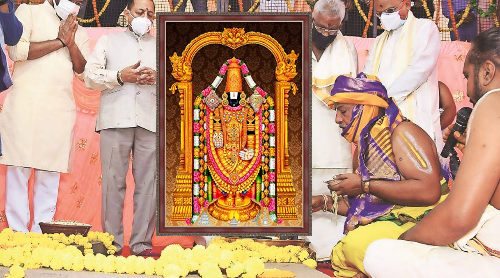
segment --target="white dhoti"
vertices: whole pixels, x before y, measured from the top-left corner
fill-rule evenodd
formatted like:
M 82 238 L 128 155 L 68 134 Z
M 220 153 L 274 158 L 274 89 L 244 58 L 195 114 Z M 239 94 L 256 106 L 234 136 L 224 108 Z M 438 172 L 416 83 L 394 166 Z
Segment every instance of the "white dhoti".
M 427 245 L 419 243 L 400 240 L 392 240 L 384 239 L 373 242 L 366 251 L 364 262 L 365 269 L 373 278 L 409 277 L 434 278 L 451 277 L 500 277 L 500 258 L 490 255 L 494 253 L 499 254 L 500 242 L 498 235 L 500 228 L 500 212 L 489 205 L 477 226 L 461 239 L 454 244 L 456 248 Z
M 432 246 L 413 242 L 398 240 L 386 239 L 382 239 L 371 244 L 367 250 L 364 261 L 364 267 L 368 274 L 373 278 L 398 278 L 402 277 L 411 278 L 415 277 L 426 278 L 463 277 L 474 278 L 499 277 L 500 273 L 500 259 L 492 256 L 484 256 L 474 253 L 468 253 L 447 247 Z
M 341 129 L 335 121 L 336 112 L 327 106 L 326 102 L 337 76 L 341 75 L 356 76 L 357 72 L 357 52 L 352 42 L 339 33 L 333 43 L 326 48 L 319 61 L 313 53 L 312 69 L 313 82 L 312 109 L 312 136 L 313 140 L 312 149 L 312 195 L 331 194 L 324 181 L 331 180 L 334 175 L 352 172 L 351 145 L 341 135 Z M 311 247 L 316 253 L 317 260 L 329 260 L 332 249 L 343 236 L 345 217 L 337 216 L 334 220 L 334 214 L 320 211 L 312 214 L 312 236 L 303 237 L 311 242 Z
M 332 249 L 343 236 L 343 230 L 345 219 L 345 217 L 338 215 L 334 218 L 334 213 L 319 211 L 312 214 L 312 235 L 304 238 L 311 242 L 311 247 L 316 253 L 316 258 L 318 261 L 329 260 Z M 349 172 L 351 172 L 350 169 L 312 169 L 312 196 L 323 194 L 327 195 L 331 194 L 324 181 L 332 179 L 332 176 Z
M 7 220 L 10 228 L 16 231 L 27 233 L 30 221 L 30 214 L 28 194 L 28 183 L 31 173 L 31 168 L 12 166 L 7 166 L 6 177 L 6 192 L 5 211 Z M 56 209 L 58 192 L 60 177 L 60 173 L 35 169 L 34 179 L 35 177 L 33 202 L 34 212 L 33 224 L 30 232 L 41 233 L 39 222 L 52 222 Z

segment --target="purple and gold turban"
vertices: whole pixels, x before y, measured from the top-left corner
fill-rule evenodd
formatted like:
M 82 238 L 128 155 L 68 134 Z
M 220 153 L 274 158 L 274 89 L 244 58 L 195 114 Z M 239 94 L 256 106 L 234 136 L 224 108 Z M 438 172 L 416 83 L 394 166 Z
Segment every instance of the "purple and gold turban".
M 391 136 L 393 131 L 405 119 L 393 99 L 388 97 L 386 89 L 378 80 L 361 73 L 355 78 L 340 75 L 337 79 L 329 97 L 329 106 L 333 108 L 335 103 L 345 103 L 354 104 L 351 121 L 343 130 L 342 134 L 347 141 L 355 143 L 359 151 L 358 162 L 359 167 L 356 171 L 364 182 L 373 179 L 391 180 L 396 181 L 401 180 L 401 176 L 396 165 L 392 148 Z M 362 194 L 353 198 L 349 198 L 350 205 L 345 226 L 345 232 L 352 230 L 358 226 L 367 224 L 391 211 L 393 205 L 371 194 Z M 384 113 L 380 112 L 382 108 Z

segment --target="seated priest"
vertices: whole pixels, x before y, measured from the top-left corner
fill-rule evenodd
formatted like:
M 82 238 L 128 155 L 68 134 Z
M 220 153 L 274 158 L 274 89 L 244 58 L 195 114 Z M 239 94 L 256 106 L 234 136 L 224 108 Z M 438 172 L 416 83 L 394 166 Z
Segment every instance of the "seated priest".
M 386 88 L 379 81 L 368 77 L 362 72 L 355 78 L 339 76 L 331 92 L 328 105 L 336 111 L 336 122 L 343 129 L 342 136 L 349 142 L 354 143 L 356 147 L 353 159 L 353 167 L 355 173 L 338 175 L 326 183 L 332 194 L 331 196 L 322 195 L 313 197 L 313 212 L 323 210 L 347 216 L 344 228 L 345 237 L 339 241 L 332 251 L 331 258 L 333 268 L 337 277 L 365 277 L 363 262 L 365 252 L 369 244 L 378 239 L 396 239 L 404 232 L 412 227 L 448 193 L 447 181 L 443 178 L 435 144 L 424 130 L 404 117 L 392 98 L 388 98 Z
M 470 116 L 467 128 L 464 132 L 455 131 L 454 135 L 460 144 L 456 146 L 463 151 L 463 157 L 456 178 L 448 198 L 431 211 L 423 220 L 400 236 L 401 240 L 385 239 L 374 242 L 367 250 L 364 264 L 368 273 L 373 277 L 401 277 L 401 273 L 405 273 L 404 277 L 423 277 L 427 278 L 442 277 L 499 277 L 500 269 L 500 185 L 500 145 L 497 139 L 500 135 L 500 62 L 500 28 L 494 27 L 476 36 L 465 60 L 463 71 L 464 76 L 467 80 L 467 94 L 474 107 Z

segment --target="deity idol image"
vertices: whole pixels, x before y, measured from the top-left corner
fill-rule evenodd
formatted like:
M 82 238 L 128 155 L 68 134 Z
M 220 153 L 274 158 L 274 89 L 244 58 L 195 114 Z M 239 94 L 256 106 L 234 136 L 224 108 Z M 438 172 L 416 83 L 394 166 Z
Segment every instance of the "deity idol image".
M 241 67 L 236 59 L 232 57 L 227 68 L 227 79 L 226 88 L 221 100 L 212 89 L 203 100 L 206 106 L 207 121 L 206 140 L 206 147 L 208 158 L 207 162 L 208 174 L 213 180 L 217 189 L 221 192 L 222 196 L 208 206 L 208 211 L 214 217 L 221 220 L 230 220 L 234 218 L 239 221 L 245 221 L 255 218 L 261 209 L 259 204 L 252 199 L 249 192 L 252 187 L 261 186 L 257 182 L 257 177 L 261 172 L 262 154 L 263 150 L 262 105 L 265 101 L 264 97 L 256 91 L 248 101 L 242 89 Z
M 179 94 L 180 118 L 180 159 L 175 178 L 175 185 L 171 194 L 170 216 L 171 222 L 182 221 L 189 225 L 201 226 L 205 225 L 234 226 L 256 225 L 260 226 L 281 224 L 286 220 L 295 221 L 299 219 L 296 200 L 297 190 L 294 186 L 289 162 L 288 145 L 288 103 L 289 93 L 296 93 L 297 87 L 291 80 L 296 76 L 295 65 L 298 56 L 293 50 L 287 55 L 277 41 L 268 35 L 256 32 L 245 33 L 243 29 L 233 28 L 220 33 L 216 32 L 205 33 L 190 42 L 180 57 L 175 54 L 169 57 L 173 67 L 172 76 L 179 81 L 171 85 L 170 91 L 174 94 Z M 271 50 L 277 61 L 274 90 L 269 94 L 255 82 L 246 63 L 241 59 L 229 56 L 214 76 L 213 82 L 200 92 L 193 92 L 191 61 L 200 48 L 216 42 L 235 49 L 245 44 L 260 44 Z M 219 86 L 225 79 L 225 87 L 222 91 Z

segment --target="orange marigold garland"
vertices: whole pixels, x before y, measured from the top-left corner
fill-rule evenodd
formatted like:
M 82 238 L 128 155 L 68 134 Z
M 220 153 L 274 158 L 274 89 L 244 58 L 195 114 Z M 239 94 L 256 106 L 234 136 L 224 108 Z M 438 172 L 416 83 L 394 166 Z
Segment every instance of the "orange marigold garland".
M 99 19 L 99 14 L 97 10 L 97 7 L 96 0 L 92 0 L 92 3 L 94 12 L 94 16 L 98 27 L 102 27 L 101 26 Z
M 437 1 L 436 14 L 435 23 L 439 28 L 439 14 L 441 7 L 441 1 Z
M 363 33 L 362 37 L 364 38 L 368 37 L 367 36 L 368 29 L 370 25 L 370 21 L 368 20 L 366 20 L 366 22 Z M 370 6 L 368 16 L 367 18 L 371 18 L 373 11 L 374 5 L 374 1 L 372 0 L 370 2 Z
M 454 31 L 457 41 L 460 41 L 459 35 L 456 24 L 454 16 L 454 14 L 451 0 L 449 0 L 447 1 L 449 9 L 450 19 L 452 23 L 453 33 Z

